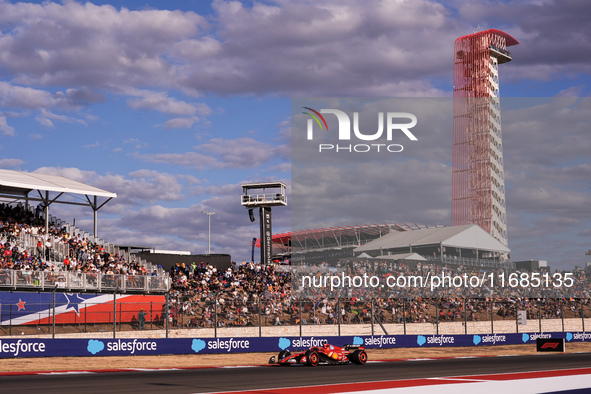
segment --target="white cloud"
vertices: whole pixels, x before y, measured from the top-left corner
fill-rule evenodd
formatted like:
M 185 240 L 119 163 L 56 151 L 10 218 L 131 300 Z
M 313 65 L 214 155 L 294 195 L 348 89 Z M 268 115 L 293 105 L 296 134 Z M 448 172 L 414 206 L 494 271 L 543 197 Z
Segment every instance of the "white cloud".
M 87 123 L 84 120 L 64 115 L 59 115 L 51 112 L 45 109 L 41 109 L 40 114 L 35 118 L 39 123 L 46 127 L 54 128 L 53 121 L 59 121 L 69 123 L 74 123 L 84 125 Z
M 7 82 L 0 81 L 0 104 L 4 107 L 8 107 L 26 109 L 32 109 L 47 108 L 55 106 L 59 104 L 59 100 L 55 98 L 52 94 L 46 91 L 28 87 L 16 86 Z
M 167 121 L 161 124 L 156 125 L 156 127 L 162 127 L 166 129 L 173 129 L 177 128 L 186 129 L 191 128 L 194 124 L 200 120 L 198 117 L 188 117 L 186 118 L 174 118 Z
M 15 130 L 12 126 L 8 125 L 7 121 L 5 116 L 0 116 L 0 131 L 2 131 L 4 135 L 13 136 L 14 136 L 15 132 Z
M 129 99 L 128 104 L 131 108 L 138 109 L 149 109 L 168 114 L 189 116 L 198 113 L 204 115 L 208 115 L 211 111 L 207 105 L 203 103 L 196 104 L 196 105 L 170 97 L 165 93 L 134 89 L 127 92 L 127 94 L 140 97 L 139 98 Z
M 199 152 L 174 153 L 152 154 L 143 154 L 136 156 L 141 159 L 149 162 L 158 163 L 168 163 L 201 170 L 206 169 L 254 168 L 278 158 L 282 160 L 289 160 L 290 150 L 286 145 L 273 146 L 248 137 L 232 139 L 213 138 L 201 145 L 197 145 L 194 149 Z
M 0 168 L 5 168 L 16 167 L 20 166 L 25 163 L 23 160 L 19 159 L 13 159 L 8 158 L 4 159 L 0 159 Z

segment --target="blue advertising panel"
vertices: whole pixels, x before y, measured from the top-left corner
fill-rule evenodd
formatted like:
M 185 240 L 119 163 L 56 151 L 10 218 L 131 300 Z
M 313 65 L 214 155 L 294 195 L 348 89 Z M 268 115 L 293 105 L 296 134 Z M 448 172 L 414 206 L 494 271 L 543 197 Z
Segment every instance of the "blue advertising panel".
M 566 343 L 575 342 L 591 341 L 591 333 L 579 332 L 552 332 L 546 333 L 451 335 L 398 335 L 348 336 L 264 337 L 218 338 L 182 338 L 160 339 L 133 338 L 117 339 L 50 339 L 28 338 L 21 339 L 7 338 L 0 339 L 0 358 L 35 357 L 96 356 L 162 355 L 169 354 L 210 354 L 260 352 L 277 352 L 287 349 L 296 351 L 322 345 L 325 341 L 338 346 L 349 344 L 362 345 L 369 349 L 423 347 L 455 347 L 530 344 L 535 344 L 538 338 L 564 338 Z

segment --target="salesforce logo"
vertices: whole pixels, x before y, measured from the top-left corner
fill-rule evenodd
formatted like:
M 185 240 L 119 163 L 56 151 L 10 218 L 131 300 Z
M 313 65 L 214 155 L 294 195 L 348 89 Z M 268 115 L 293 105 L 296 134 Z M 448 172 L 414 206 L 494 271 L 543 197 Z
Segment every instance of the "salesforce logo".
M 105 346 L 103 342 L 98 340 L 94 340 L 92 339 L 88 341 L 87 350 L 90 353 L 94 355 L 98 353 L 103 350 L 104 350 Z
M 291 341 L 289 339 L 281 337 L 282 338 L 279 338 L 278 346 L 281 350 L 285 350 L 286 349 L 291 345 Z
M 206 342 L 200 339 L 193 339 L 192 343 L 191 348 L 195 353 L 198 353 L 206 347 Z

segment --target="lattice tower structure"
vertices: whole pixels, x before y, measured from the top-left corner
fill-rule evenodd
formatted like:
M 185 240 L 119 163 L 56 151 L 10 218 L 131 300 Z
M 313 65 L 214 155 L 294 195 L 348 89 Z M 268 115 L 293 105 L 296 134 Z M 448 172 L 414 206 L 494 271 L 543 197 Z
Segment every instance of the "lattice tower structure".
M 519 43 L 510 34 L 494 29 L 490 29 L 458 38 L 454 46 L 453 161 L 452 184 L 452 226 L 468 224 L 477 224 L 506 246 L 508 242 L 501 121 L 498 65 L 512 60 L 512 55 L 506 48 Z

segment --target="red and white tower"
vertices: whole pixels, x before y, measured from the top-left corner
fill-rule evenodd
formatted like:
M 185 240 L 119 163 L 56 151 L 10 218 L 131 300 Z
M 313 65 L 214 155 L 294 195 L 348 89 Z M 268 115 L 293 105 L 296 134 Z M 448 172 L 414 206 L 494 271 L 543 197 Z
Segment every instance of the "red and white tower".
M 454 51 L 454 98 L 453 141 L 452 206 L 452 225 L 477 224 L 506 246 L 508 245 L 504 176 L 503 153 L 501 133 L 498 65 L 512 60 L 511 53 L 505 48 L 519 43 L 507 33 L 494 29 L 490 29 L 458 38 L 455 42 Z

